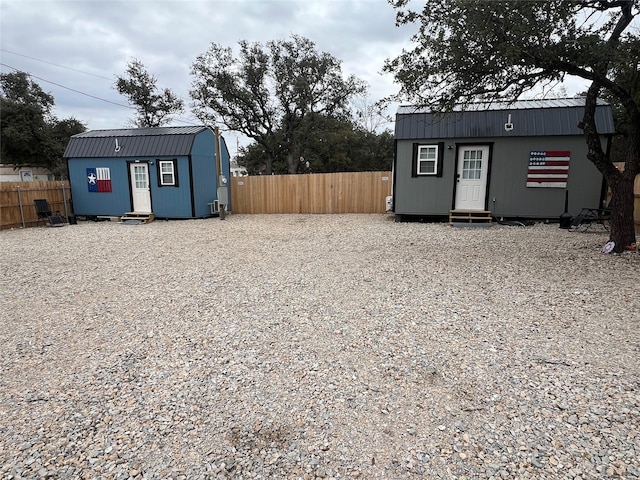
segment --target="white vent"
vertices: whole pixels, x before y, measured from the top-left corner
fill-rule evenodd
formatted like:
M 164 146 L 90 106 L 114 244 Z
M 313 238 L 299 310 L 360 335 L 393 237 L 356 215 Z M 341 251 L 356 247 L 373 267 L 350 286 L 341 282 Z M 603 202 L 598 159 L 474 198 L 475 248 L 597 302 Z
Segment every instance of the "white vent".
M 511 114 L 508 114 L 508 119 L 504 126 L 505 131 L 512 131 L 514 127 L 512 122 L 512 118 Z
M 220 210 L 219 209 L 219 201 L 217 200 L 215 200 L 211 203 L 209 203 L 211 214 L 218 214 Z

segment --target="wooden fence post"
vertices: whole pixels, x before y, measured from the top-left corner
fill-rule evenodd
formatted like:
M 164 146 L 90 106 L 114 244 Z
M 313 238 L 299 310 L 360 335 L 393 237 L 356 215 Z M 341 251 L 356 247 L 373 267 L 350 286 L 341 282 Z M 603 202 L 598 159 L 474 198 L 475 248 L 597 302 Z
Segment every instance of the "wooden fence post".
M 26 228 L 26 224 L 25 223 L 23 207 L 21 194 L 20 187 L 21 186 L 17 186 L 17 190 L 19 203 L 21 217 L 22 225 L 23 228 Z
M 69 221 L 69 216 L 67 206 L 67 201 L 66 196 L 65 187 L 64 183 L 61 183 L 62 190 L 63 196 L 64 207 L 65 213 L 65 221 Z

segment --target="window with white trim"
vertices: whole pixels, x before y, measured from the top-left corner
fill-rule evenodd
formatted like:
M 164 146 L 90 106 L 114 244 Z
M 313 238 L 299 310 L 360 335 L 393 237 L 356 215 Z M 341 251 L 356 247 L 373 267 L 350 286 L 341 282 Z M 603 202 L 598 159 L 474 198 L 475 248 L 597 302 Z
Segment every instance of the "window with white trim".
M 413 146 L 413 158 L 412 175 L 413 177 L 424 176 L 442 176 L 444 144 L 443 141 L 435 144 L 421 144 L 415 143 Z
M 418 175 L 435 175 L 437 172 L 438 150 L 437 145 L 430 145 L 426 146 L 418 146 L 417 171 Z
M 176 165 L 174 159 L 169 161 L 158 161 L 159 177 L 159 184 L 162 186 L 177 186 Z

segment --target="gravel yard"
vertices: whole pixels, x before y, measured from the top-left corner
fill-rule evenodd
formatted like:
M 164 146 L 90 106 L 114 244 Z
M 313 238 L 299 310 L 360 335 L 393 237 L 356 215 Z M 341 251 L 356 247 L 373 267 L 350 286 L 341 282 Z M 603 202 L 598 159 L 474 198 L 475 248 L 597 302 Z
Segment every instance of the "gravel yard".
M 606 255 L 598 251 L 608 238 L 605 231 L 577 233 L 542 224 L 529 227 L 453 228 L 445 224 L 396 223 L 387 215 L 231 215 L 225 220 L 156 221 L 147 225 L 84 222 L 59 228 L 45 227 L 0 232 L 0 478 L 173 479 L 341 479 L 577 479 L 638 478 L 640 474 L 640 254 Z

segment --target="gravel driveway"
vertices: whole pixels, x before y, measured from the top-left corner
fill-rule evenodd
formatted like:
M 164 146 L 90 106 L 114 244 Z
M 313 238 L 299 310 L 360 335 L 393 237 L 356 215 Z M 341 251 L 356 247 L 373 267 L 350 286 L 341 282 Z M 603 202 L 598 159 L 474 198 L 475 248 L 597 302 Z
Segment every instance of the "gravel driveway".
M 599 253 L 607 232 L 570 233 L 551 224 L 528 227 L 452 228 L 445 224 L 396 223 L 385 215 L 231 215 L 227 219 L 185 220 L 132 225 L 104 222 L 0 232 L 0 478 L 157 478 L 312 479 L 316 478 L 443 479 L 571 479 L 636 478 L 640 475 L 640 254 L 607 255 Z

